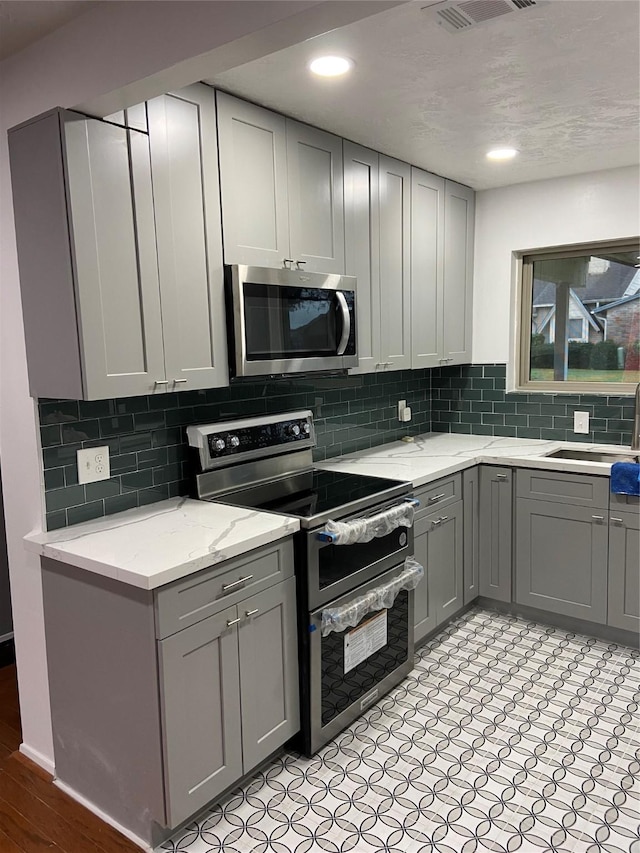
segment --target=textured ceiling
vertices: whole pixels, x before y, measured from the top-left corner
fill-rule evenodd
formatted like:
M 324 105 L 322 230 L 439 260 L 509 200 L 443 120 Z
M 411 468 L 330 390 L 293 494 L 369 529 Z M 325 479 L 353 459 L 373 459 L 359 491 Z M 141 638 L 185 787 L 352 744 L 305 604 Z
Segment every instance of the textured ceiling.
M 1 0 L 0 5 L 0 61 L 17 52 L 83 13 L 96 4 L 95 0 Z
M 640 4 L 634 0 L 554 0 L 544 5 L 509 14 L 462 33 L 450 34 L 439 27 L 423 3 L 409 3 L 234 69 L 208 80 L 221 88 L 478 189 L 623 166 L 638 163 L 640 107 Z M 355 59 L 356 67 L 346 79 L 323 80 L 311 77 L 305 67 L 311 57 L 328 52 L 343 53 Z M 522 153 L 510 163 L 489 163 L 484 152 L 495 146 L 514 146 Z

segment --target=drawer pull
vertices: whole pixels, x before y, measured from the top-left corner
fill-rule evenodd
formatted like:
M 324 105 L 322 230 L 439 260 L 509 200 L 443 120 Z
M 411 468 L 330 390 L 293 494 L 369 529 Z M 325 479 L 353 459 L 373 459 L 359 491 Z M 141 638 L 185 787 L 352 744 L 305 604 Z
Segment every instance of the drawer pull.
M 169 384 L 169 380 L 155 380 L 154 384 L 157 386 L 167 385 Z
M 225 593 L 238 587 L 242 585 L 253 578 L 253 575 L 248 575 L 237 580 L 233 582 L 222 586 L 222 592 Z
M 231 620 L 227 620 L 226 623 L 227 627 L 230 627 L 242 621 L 240 618 L 238 618 Z
M 445 497 L 445 493 L 440 493 L 429 498 L 429 502 L 432 503 L 440 500 Z
M 610 520 L 613 522 L 622 524 L 623 523 L 623 519 L 619 517 L 610 517 Z
M 175 384 L 179 384 L 186 383 L 188 380 L 185 378 L 181 378 L 177 379 L 174 379 L 173 382 Z
M 604 521 L 604 516 L 600 515 L 592 515 L 592 519 L 598 521 Z
M 449 517 L 447 516 L 443 516 L 439 518 L 439 522 L 442 523 L 443 523 L 449 520 Z
M 507 480 L 507 474 L 502 473 L 498 473 L 497 475 L 496 473 L 496 479 L 504 481 Z
M 256 609 L 245 611 L 245 617 L 247 618 L 253 616 L 258 613 L 259 613 L 259 609 L 257 607 Z

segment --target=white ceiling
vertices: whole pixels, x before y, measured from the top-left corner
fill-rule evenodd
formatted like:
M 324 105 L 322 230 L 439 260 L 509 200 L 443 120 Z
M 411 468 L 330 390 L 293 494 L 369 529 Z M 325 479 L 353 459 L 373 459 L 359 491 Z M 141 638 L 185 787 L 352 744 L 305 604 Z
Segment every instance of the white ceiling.
M 421 167 L 479 189 L 624 166 L 638 163 L 640 115 L 640 4 L 634 0 L 558 0 L 504 16 L 453 36 L 438 26 L 425 1 L 406 4 L 214 76 L 206 81 L 249 99 Z M 314 78 L 305 70 L 310 58 L 327 52 L 345 54 L 356 60 L 356 67 L 347 78 L 329 80 Z M 491 163 L 483 156 L 492 146 L 515 146 L 522 154 L 510 163 Z
M 18 52 L 27 46 L 62 26 L 74 18 L 96 5 L 96 0 L 0 0 L 0 61 Z

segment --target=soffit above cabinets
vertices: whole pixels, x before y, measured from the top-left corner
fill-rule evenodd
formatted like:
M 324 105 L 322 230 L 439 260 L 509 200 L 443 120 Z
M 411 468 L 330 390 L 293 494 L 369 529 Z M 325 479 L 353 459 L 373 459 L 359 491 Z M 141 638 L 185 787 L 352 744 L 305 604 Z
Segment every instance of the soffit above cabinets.
M 631 165 L 638 162 L 640 80 L 640 3 L 604 0 L 540 3 L 452 34 L 439 25 L 432 2 L 407 3 L 207 79 L 218 87 L 397 158 L 479 189 Z M 326 52 L 350 56 L 357 65 L 345 79 L 316 79 L 305 70 L 309 60 Z M 522 152 L 510 163 L 491 163 L 485 159 L 486 150 L 506 145 Z

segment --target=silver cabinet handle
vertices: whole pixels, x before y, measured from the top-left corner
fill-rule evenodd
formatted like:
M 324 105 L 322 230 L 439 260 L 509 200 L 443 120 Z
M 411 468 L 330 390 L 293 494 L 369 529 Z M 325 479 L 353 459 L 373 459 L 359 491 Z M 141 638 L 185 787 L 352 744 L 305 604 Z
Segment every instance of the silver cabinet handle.
M 155 383 L 153 383 L 157 386 L 163 385 L 167 385 L 169 384 L 169 380 L 155 380 Z
M 435 502 L 440 500 L 445 497 L 445 493 L 441 493 L 430 497 L 428 502 Z
M 287 269 L 292 269 L 291 265 L 294 263 L 294 259 L 290 259 L 286 258 L 284 259 L 283 260 L 283 266 Z
M 438 526 L 442 523 L 441 519 L 437 519 L 437 520 L 432 521 L 432 528 L 434 528 Z
M 228 628 L 242 621 L 240 618 L 238 618 L 231 620 L 227 620 L 226 624 Z
M 253 575 L 248 575 L 237 580 L 233 582 L 222 586 L 222 592 L 225 593 L 243 584 L 252 579 L 253 579 Z
M 257 607 L 256 609 L 245 611 L 245 617 L 247 618 L 259 613 L 259 609 Z
M 623 519 L 619 517 L 610 517 L 610 521 L 617 523 L 623 523 Z
M 182 378 L 178 379 L 174 379 L 173 382 L 174 384 L 178 384 L 185 383 L 188 381 L 186 378 Z
M 306 263 L 306 261 L 297 260 L 295 261 L 296 265 L 296 268 L 299 270 L 303 268 Z
M 502 473 L 498 473 L 497 475 L 496 473 L 496 479 L 499 480 L 506 481 L 507 479 L 507 474 Z
M 341 338 L 337 350 L 337 355 L 343 355 L 346 349 L 348 343 L 351 330 L 351 317 L 344 293 L 337 291 L 336 296 L 343 319 Z
M 440 523 L 443 523 L 449 520 L 449 517 L 447 516 L 443 516 L 438 519 Z
M 592 515 L 592 519 L 598 521 L 604 521 L 604 516 L 600 515 Z

